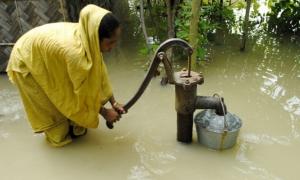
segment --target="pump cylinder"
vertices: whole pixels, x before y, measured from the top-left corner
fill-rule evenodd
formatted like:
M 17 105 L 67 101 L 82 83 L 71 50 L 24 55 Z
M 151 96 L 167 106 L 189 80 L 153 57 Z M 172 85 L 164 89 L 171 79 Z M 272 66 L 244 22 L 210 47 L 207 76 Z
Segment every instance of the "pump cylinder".
M 197 84 L 184 85 L 180 84 L 176 84 L 175 86 L 175 90 L 176 98 L 175 105 L 177 113 L 177 140 L 181 142 L 188 143 L 192 142 L 193 119 L 193 114 L 195 109 L 194 104 L 196 96 L 197 88 Z

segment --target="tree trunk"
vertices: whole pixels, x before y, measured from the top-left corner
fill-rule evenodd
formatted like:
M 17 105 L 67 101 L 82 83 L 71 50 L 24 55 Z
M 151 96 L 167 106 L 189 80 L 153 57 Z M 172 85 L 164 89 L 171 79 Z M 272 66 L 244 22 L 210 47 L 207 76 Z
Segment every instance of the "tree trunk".
M 174 38 L 175 36 L 175 21 L 176 7 L 178 3 L 178 0 L 166 0 L 167 9 L 168 21 L 168 38 Z
M 148 7 L 152 7 L 151 0 L 147 0 L 147 5 Z
M 220 0 L 220 15 L 219 20 L 220 18 L 220 24 L 222 22 L 223 16 L 222 18 L 223 5 L 224 4 L 223 0 Z
M 150 47 L 148 43 L 148 37 L 145 24 L 144 13 L 144 9 L 143 0 L 140 0 L 140 20 L 142 28 L 142 29 L 146 43 L 148 50 L 150 50 Z
M 173 23 L 172 22 L 172 18 L 173 20 L 172 15 L 172 8 L 171 1 L 173 0 L 167 0 L 166 5 L 167 3 L 167 15 L 168 31 L 168 38 L 171 38 L 175 36 L 174 27 Z
M 152 26 L 154 26 L 156 36 L 160 35 L 159 34 L 159 26 L 156 18 L 154 17 L 156 17 L 153 13 L 153 8 L 150 0 L 147 0 L 147 8 L 149 12 L 149 15 Z
M 250 6 L 251 8 L 251 0 L 245 0 L 247 1 L 247 5 L 246 9 L 245 18 L 243 26 L 243 32 L 244 30 L 242 37 L 242 41 L 240 49 L 240 51 L 244 51 L 246 46 L 246 42 L 248 34 L 249 24 Z
M 192 63 L 192 67 L 195 67 L 196 63 L 198 42 L 198 33 L 199 35 L 198 25 L 200 17 L 200 1 L 198 0 L 192 0 L 192 12 L 190 24 L 189 41 L 191 45 L 193 48 L 194 52 L 192 55 L 192 60 L 191 58 Z

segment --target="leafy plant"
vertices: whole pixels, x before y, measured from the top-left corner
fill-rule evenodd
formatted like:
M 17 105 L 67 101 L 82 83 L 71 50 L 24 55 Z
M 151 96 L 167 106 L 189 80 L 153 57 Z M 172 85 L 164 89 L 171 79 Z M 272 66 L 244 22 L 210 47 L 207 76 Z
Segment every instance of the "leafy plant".
M 278 34 L 295 34 L 300 35 L 300 1 L 298 0 L 287 0 L 281 1 L 269 0 L 269 5 L 271 9 L 271 11 L 267 14 L 269 18 L 268 25 L 269 31 L 274 32 Z
M 146 44 L 143 48 L 142 47 L 139 51 L 139 53 L 143 55 L 147 55 L 154 52 L 158 47 L 160 45 L 156 43 L 154 44 L 149 44 L 147 48 Z
M 229 7 L 225 6 L 221 8 L 219 3 L 215 2 L 215 3 L 205 6 L 201 7 L 200 17 L 198 27 L 199 25 L 198 44 L 198 48 L 196 52 L 198 59 L 204 59 L 207 51 L 206 46 L 209 42 L 208 38 L 209 34 L 213 33 L 218 29 L 222 28 L 224 26 L 229 27 L 234 25 L 235 19 L 233 12 Z M 177 37 L 184 39 L 188 41 L 189 39 L 189 32 L 191 13 L 191 0 L 184 0 L 180 6 L 178 15 L 175 21 L 176 33 Z

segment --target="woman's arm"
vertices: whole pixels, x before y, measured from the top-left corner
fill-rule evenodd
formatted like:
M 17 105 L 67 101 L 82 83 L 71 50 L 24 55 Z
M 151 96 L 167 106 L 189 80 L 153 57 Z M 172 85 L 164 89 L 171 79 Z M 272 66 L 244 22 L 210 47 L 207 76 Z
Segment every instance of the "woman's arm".
M 115 103 L 117 103 L 114 97 L 114 95 L 112 95 L 109 99 L 109 101 L 112 107 L 113 105 L 114 107 Z
M 115 99 L 113 95 L 112 95 L 109 100 L 109 101 L 111 105 L 117 112 L 121 114 L 125 114 L 126 112 L 123 107 L 123 105 L 118 103 Z

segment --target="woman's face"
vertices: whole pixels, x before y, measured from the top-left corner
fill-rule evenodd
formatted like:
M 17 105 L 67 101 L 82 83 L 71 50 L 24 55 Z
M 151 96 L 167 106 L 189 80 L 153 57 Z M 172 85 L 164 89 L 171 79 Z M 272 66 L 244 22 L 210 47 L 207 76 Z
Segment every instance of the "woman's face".
M 100 46 L 101 52 L 109 52 L 116 46 L 117 42 L 120 37 L 121 33 L 121 29 L 122 28 L 118 27 L 113 34 L 111 38 L 105 38 L 100 42 Z

